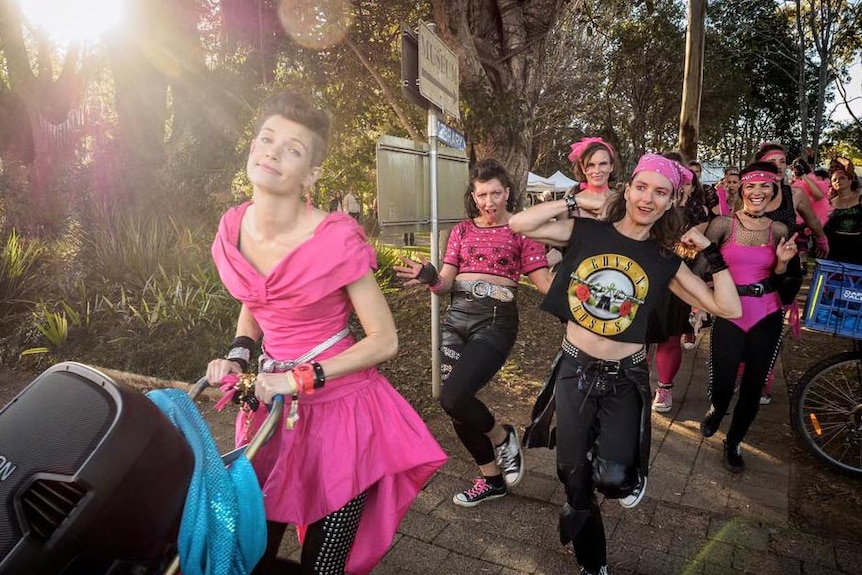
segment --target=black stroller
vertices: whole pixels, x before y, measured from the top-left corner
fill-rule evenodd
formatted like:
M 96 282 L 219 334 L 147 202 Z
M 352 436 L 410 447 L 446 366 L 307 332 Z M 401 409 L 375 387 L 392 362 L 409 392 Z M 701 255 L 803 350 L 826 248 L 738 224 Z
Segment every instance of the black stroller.
M 152 573 L 176 573 L 178 566 L 176 541 L 195 457 L 184 436 L 151 401 L 137 391 L 116 383 L 99 371 L 78 363 L 66 362 L 55 365 L 41 374 L 0 412 L 0 575 L 148 575 Z M 251 459 L 280 420 L 284 402 L 278 398 L 262 428 L 244 451 Z M 193 399 L 209 385 L 203 378 L 188 393 Z

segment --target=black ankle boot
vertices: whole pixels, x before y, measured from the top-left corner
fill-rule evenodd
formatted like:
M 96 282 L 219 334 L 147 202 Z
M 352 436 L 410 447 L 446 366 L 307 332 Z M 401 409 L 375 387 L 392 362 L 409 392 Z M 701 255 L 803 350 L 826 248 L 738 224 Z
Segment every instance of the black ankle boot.
M 742 456 L 741 449 L 739 444 L 731 444 L 724 440 L 724 453 L 723 462 L 726 469 L 733 473 L 738 473 L 743 471 L 745 467 L 745 464 Z
M 703 437 L 708 438 L 713 436 L 717 431 L 720 425 L 722 417 L 711 404 L 700 426 L 700 430 Z

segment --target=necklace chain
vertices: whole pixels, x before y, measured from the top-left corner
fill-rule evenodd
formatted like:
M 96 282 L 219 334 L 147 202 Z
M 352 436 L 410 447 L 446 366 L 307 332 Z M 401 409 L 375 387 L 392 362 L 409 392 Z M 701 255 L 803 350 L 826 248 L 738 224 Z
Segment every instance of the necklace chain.
M 743 209 L 742 212 L 747 216 L 753 219 L 757 219 L 765 217 L 765 213 L 757 214 L 753 214 Z

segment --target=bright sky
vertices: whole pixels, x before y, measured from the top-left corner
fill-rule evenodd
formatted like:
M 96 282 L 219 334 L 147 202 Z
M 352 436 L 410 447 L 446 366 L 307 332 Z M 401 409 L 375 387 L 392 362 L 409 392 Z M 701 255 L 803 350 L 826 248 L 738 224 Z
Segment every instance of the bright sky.
M 847 98 L 852 110 L 856 117 L 862 119 L 862 63 L 858 57 L 856 61 L 850 69 L 851 80 L 845 83 L 845 87 L 847 91 Z M 835 111 L 832 117 L 832 121 L 851 121 L 852 119 L 842 101 L 836 106 L 834 103 Z M 836 92 L 836 98 L 839 103 L 841 98 Z
M 46 31 L 51 40 L 61 46 L 73 41 L 94 42 L 105 32 L 118 23 L 122 16 L 122 3 L 116 0 L 25 0 L 21 2 L 22 11 L 26 19 L 36 26 Z

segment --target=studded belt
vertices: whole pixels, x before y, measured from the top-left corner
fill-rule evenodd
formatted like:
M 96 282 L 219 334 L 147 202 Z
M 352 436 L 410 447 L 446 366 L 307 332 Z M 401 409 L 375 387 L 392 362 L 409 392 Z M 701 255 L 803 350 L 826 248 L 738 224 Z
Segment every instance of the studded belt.
M 462 292 L 467 294 L 471 297 L 480 298 L 489 298 L 503 302 L 510 302 L 514 300 L 515 294 L 514 289 L 482 280 L 472 280 L 470 281 L 454 281 L 452 288 L 452 292 Z
M 622 370 L 630 368 L 646 360 L 646 349 L 642 348 L 636 352 L 628 356 L 618 360 L 604 360 L 593 357 L 576 347 L 566 339 L 564 338 L 561 345 L 562 350 L 580 365 L 587 366 L 598 373 L 606 375 L 617 375 Z

